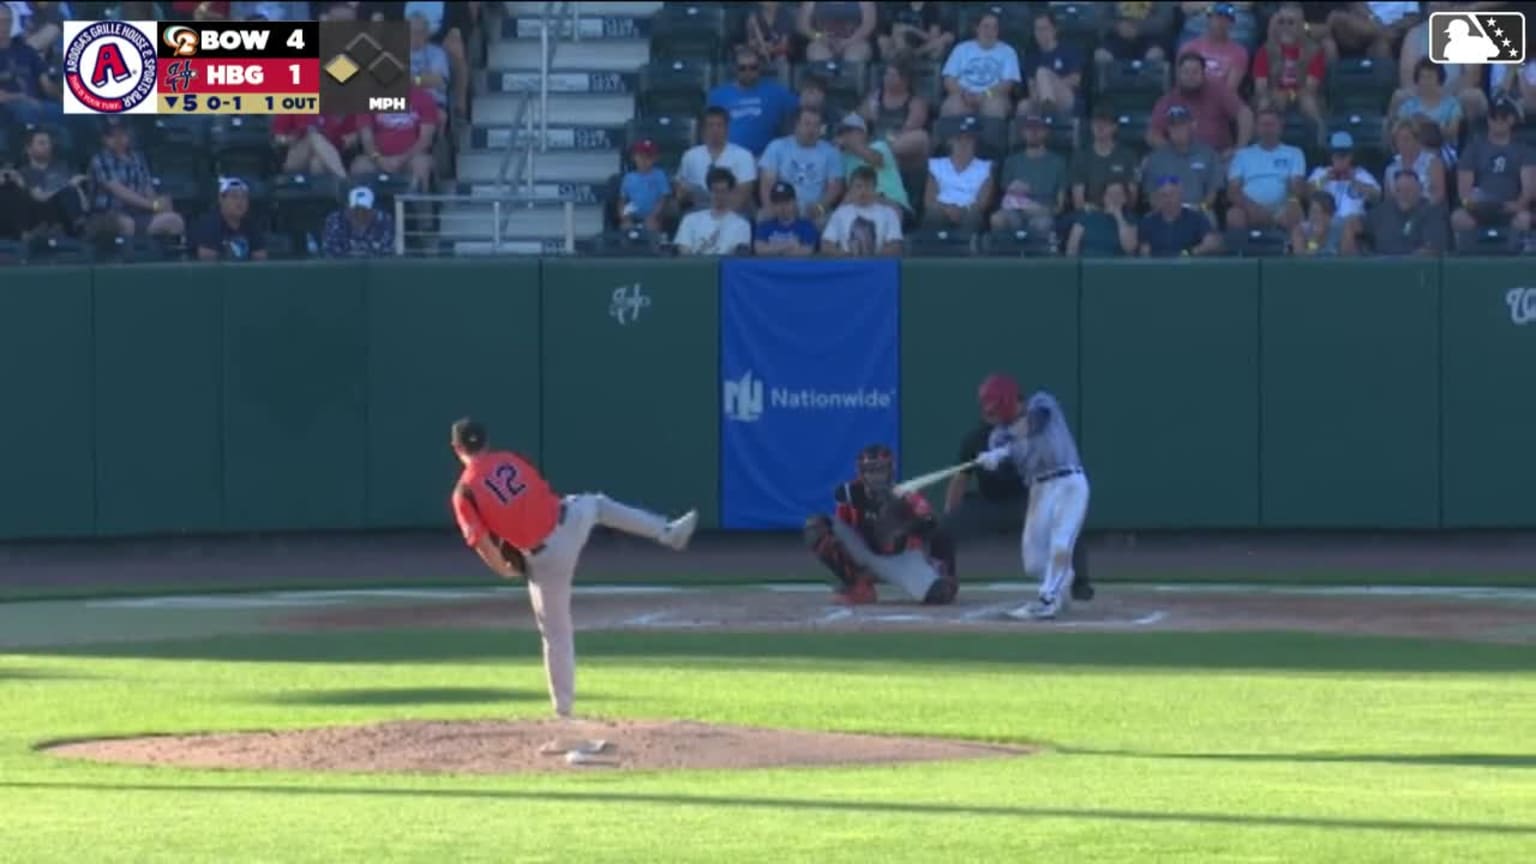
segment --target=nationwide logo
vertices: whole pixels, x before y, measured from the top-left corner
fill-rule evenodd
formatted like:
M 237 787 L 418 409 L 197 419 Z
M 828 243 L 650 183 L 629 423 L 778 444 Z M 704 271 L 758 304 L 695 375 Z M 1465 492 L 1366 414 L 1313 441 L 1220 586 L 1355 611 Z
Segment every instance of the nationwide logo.
M 878 410 L 888 408 L 895 404 L 896 394 L 894 389 L 821 390 L 813 388 L 766 387 L 749 369 L 738 378 L 724 382 L 724 413 L 727 418 L 739 422 L 755 422 L 761 418 L 766 408 L 794 410 Z

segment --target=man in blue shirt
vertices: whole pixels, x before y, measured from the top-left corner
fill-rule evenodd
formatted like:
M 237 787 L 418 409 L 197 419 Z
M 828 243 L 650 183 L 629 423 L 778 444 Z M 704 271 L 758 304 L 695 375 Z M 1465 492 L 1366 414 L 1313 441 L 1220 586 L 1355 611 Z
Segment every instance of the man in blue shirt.
M 795 188 L 789 182 L 779 181 L 770 190 L 770 215 L 756 226 L 754 241 L 754 253 L 760 256 L 787 257 L 804 257 L 817 251 L 819 233 L 814 223 L 799 215 Z
M 1030 114 L 1069 114 L 1074 111 L 1082 77 L 1083 59 L 1076 46 L 1060 42 L 1055 16 L 1045 10 L 1034 18 L 1034 38 L 1036 49 L 1026 56 L 1022 70 L 1024 83 L 1028 90 L 1028 98 L 1021 101 L 1018 110 L 1019 116 Z
M 798 106 L 798 98 L 776 80 L 761 80 L 761 60 L 754 51 L 744 48 L 736 54 L 736 82 L 718 85 L 708 94 L 708 106 L 724 108 L 730 114 L 729 141 L 750 151 L 754 157 L 760 157 L 770 142 L 781 134 Z
M 1153 209 L 1142 218 L 1138 229 L 1140 257 L 1173 257 L 1216 254 L 1220 249 L 1220 239 L 1207 215 L 1200 210 L 1185 206 L 1182 201 L 1182 191 L 1177 177 L 1169 176 L 1156 180 Z

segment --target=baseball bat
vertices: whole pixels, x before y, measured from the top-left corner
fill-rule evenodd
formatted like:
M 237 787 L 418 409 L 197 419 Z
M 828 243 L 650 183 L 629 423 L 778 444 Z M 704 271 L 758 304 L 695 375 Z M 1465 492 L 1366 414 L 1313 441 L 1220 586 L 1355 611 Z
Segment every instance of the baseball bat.
M 929 486 L 977 466 L 977 460 L 972 460 L 967 462 L 924 474 L 905 481 L 895 486 L 894 491 L 900 495 L 906 495 Z

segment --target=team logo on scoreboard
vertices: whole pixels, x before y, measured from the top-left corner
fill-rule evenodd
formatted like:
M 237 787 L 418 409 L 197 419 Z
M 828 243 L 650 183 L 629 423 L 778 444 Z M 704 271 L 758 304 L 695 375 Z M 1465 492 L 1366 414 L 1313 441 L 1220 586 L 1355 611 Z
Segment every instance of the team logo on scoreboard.
M 184 25 L 177 26 L 167 27 L 162 34 L 162 39 L 165 45 L 173 50 L 177 57 L 192 57 L 198 52 L 199 35 L 198 31 Z
M 173 60 L 167 67 L 164 83 L 168 90 L 173 93 L 190 91 L 192 87 L 192 81 L 198 77 L 198 73 L 191 62 L 180 60 Z
M 157 62 L 154 38 L 157 23 L 134 21 L 64 21 L 63 35 L 66 48 L 64 56 L 64 109 L 66 114 L 119 114 L 156 112 Z

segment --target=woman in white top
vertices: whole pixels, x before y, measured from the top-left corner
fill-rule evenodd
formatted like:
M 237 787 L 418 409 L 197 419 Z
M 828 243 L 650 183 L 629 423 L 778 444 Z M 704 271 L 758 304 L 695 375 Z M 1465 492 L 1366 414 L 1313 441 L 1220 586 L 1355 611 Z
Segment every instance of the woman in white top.
M 975 231 L 981 226 L 983 215 L 992 202 L 994 191 L 991 162 L 976 157 L 976 127 L 980 124 L 973 118 L 967 118 L 949 142 L 950 155 L 930 159 L 925 195 L 924 223 L 932 227 L 957 227 Z
M 1480 119 L 1488 113 L 1489 101 L 1482 89 L 1482 70 L 1489 67 L 1482 65 L 1465 65 L 1446 64 L 1439 66 L 1445 74 L 1445 92 L 1460 102 L 1463 115 L 1468 120 Z M 1406 98 L 1413 92 L 1417 79 L 1417 65 L 1428 56 L 1429 42 L 1429 22 L 1427 14 L 1425 19 L 1413 27 L 1404 38 L 1398 57 L 1399 71 L 1399 98 Z M 1437 4 L 1426 4 L 1432 8 Z
M 1392 130 L 1392 142 L 1395 155 L 1384 171 L 1384 188 L 1393 188 L 1397 174 L 1405 170 L 1410 171 L 1418 177 L 1426 200 L 1433 205 L 1445 203 L 1446 179 L 1445 164 L 1437 154 L 1424 147 L 1420 136 L 1419 121 L 1407 119 L 1397 121 Z
M 1012 113 L 1014 88 L 1021 83 L 1021 71 L 1018 55 L 1013 47 L 999 40 L 1000 23 L 997 14 L 988 11 L 977 23 L 977 38 L 957 44 L 943 66 L 942 73 L 946 97 L 941 107 L 941 115 L 948 116 L 979 114 L 994 117 L 1005 117 Z

